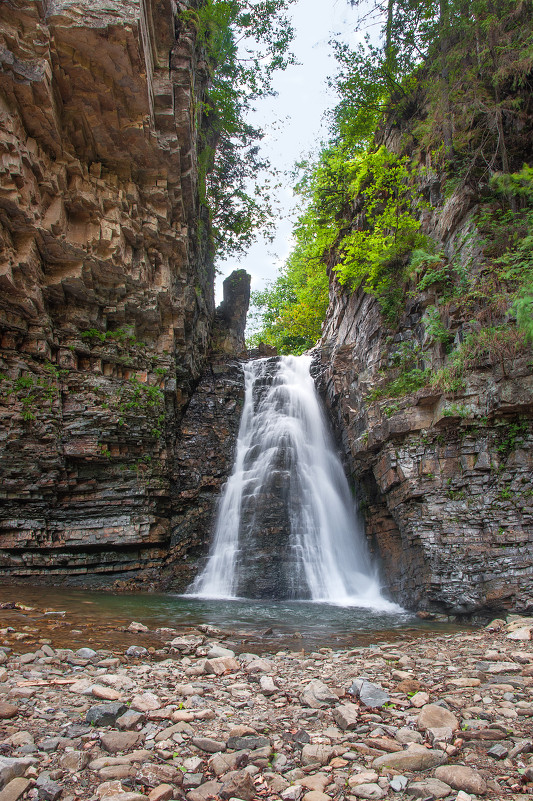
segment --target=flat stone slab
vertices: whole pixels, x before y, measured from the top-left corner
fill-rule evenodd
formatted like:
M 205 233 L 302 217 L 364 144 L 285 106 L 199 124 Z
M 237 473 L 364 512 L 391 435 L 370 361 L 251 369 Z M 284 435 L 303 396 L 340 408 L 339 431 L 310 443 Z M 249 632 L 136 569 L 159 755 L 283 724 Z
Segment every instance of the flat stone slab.
M 31 784 L 30 780 L 22 778 L 15 778 L 7 784 L 3 790 L 0 790 L 0 801 L 17 801 L 24 794 Z
M 389 767 L 402 772 L 406 770 L 417 771 L 427 770 L 443 764 L 447 759 L 446 753 L 439 749 L 428 749 L 423 746 L 417 744 L 413 744 L 403 751 L 387 754 L 376 758 L 371 765 L 375 768 L 380 768 Z
M 111 753 L 116 753 L 129 750 L 137 745 L 141 739 L 141 735 L 137 732 L 112 732 L 102 735 L 101 740 L 101 744 L 105 750 Z
M 485 794 L 487 790 L 487 786 L 485 781 L 481 774 L 476 770 L 467 766 L 455 765 L 444 765 L 437 768 L 435 772 L 435 777 L 441 781 L 446 783 L 456 790 L 462 790 L 468 793 L 479 795 Z
M 409 784 L 406 790 L 407 794 L 416 798 L 420 798 L 424 799 L 431 796 L 435 799 L 441 799 L 451 794 L 452 788 L 446 783 L 434 778 L 430 778 L 419 782 L 413 782 Z
M 430 729 L 449 727 L 454 731 L 459 728 L 459 721 L 450 711 L 436 704 L 427 704 L 421 708 L 417 723 L 418 728 L 423 731 Z

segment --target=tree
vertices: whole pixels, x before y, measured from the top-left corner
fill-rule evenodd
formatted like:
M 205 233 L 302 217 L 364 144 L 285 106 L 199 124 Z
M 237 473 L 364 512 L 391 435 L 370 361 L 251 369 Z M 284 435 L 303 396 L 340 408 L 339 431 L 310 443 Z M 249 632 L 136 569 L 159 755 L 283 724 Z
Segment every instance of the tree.
M 404 303 L 407 279 L 417 281 L 417 270 L 408 255 L 415 249 L 426 265 L 435 260 L 439 267 L 425 269 L 426 285 L 446 278 L 448 298 L 462 305 L 488 343 L 505 338 L 497 323 L 513 309 L 520 327 L 530 337 L 533 270 L 530 254 L 533 228 L 531 176 L 527 168 L 518 173 L 523 156 L 520 128 L 527 130 L 533 60 L 532 1 L 496 0 L 379 0 L 359 22 L 360 28 L 377 21 L 381 31 L 380 43 L 369 40 L 352 50 L 343 44 L 333 43 L 340 71 L 331 82 L 341 98 L 330 114 L 331 138 L 314 164 L 306 164 L 297 188 L 305 206 L 295 228 L 295 248 L 275 284 L 255 296 L 256 306 L 264 315 L 264 329 L 255 336 L 278 346 L 281 351 L 312 346 L 321 332 L 316 309 L 325 308 L 327 274 L 351 290 L 360 287 L 377 297 L 387 322 L 393 326 Z M 483 246 L 483 270 L 454 272 L 435 255 L 435 245 L 420 233 L 420 216 L 425 205 L 416 186 L 423 186 L 428 167 L 439 174 L 444 192 L 452 192 L 469 182 L 477 191 L 480 204 L 476 221 Z M 403 156 L 381 147 L 384 135 L 395 129 L 402 137 Z M 318 287 L 320 300 L 308 301 Z
M 203 117 L 201 151 L 199 156 L 201 200 L 209 207 L 215 247 L 218 257 L 245 252 L 259 231 L 273 225 L 268 177 L 261 184 L 257 175 L 269 170 L 270 164 L 260 155 L 259 144 L 263 135 L 262 131 L 250 125 L 247 119 L 255 101 L 272 93 L 272 76 L 295 61 L 289 47 L 294 33 L 286 13 L 293 0 L 206 0 L 195 10 L 188 10 L 182 13 L 197 26 L 199 43 L 205 47 L 210 74 L 209 86 L 199 111 Z

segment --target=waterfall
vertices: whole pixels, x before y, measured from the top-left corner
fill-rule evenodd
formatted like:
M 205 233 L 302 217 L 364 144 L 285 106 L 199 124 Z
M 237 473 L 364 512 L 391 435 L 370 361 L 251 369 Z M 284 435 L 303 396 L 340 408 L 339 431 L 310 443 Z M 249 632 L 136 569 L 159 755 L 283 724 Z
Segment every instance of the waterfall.
M 189 595 L 207 598 L 277 598 L 302 599 L 386 610 L 399 609 L 381 596 L 377 575 L 371 565 L 364 535 L 340 460 L 333 446 L 310 372 L 310 356 L 288 356 L 250 361 L 244 365 L 245 397 L 233 470 L 220 498 L 214 537 L 206 565 L 188 590 Z

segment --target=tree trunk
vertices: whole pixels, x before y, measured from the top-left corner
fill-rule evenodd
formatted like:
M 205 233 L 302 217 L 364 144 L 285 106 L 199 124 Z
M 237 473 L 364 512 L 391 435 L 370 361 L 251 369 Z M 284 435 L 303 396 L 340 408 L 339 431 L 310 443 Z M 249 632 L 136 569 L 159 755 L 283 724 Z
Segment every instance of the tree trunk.
M 443 138 L 445 157 L 450 161 L 454 161 L 453 132 L 450 97 L 448 55 L 450 44 L 449 38 L 450 34 L 449 27 L 449 11 L 448 0 L 440 0 L 439 4 L 440 18 L 440 28 L 439 39 L 441 62 L 440 80 L 443 112 Z

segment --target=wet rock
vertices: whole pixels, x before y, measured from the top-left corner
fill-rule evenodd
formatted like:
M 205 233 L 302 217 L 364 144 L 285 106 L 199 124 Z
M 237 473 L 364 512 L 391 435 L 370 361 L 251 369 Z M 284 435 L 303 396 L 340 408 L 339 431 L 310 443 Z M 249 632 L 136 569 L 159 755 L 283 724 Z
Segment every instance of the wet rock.
M 136 645 L 131 645 L 133 646 L 128 647 L 125 652 L 126 656 L 136 658 L 142 657 L 148 654 L 148 650 L 145 647 Z
M 97 656 L 97 652 L 90 648 L 85 647 L 79 649 L 75 652 L 75 656 L 81 659 L 87 660 L 91 660 Z
M 134 621 L 132 621 L 127 628 L 128 631 L 136 633 L 145 632 L 149 631 L 149 628 L 145 625 L 141 623 Z
M 332 705 L 338 703 L 338 696 L 334 693 L 320 680 L 314 679 L 305 687 L 301 697 L 301 700 L 304 705 L 316 709 L 324 708 Z
M 476 770 L 467 766 L 455 765 L 444 765 L 439 767 L 435 771 L 435 777 L 455 789 L 478 795 L 484 795 L 488 789 L 485 781 L 481 774 Z
M 406 750 L 377 757 L 372 763 L 373 768 L 380 768 L 389 767 L 401 771 L 408 770 L 415 771 L 428 770 L 442 764 L 447 761 L 447 757 L 445 753 L 439 749 L 428 749 L 417 744 L 412 744 Z
M 112 703 L 101 704 L 90 707 L 86 714 L 85 720 L 88 723 L 98 727 L 105 726 L 114 726 L 118 717 L 119 717 L 129 710 L 125 704 L 118 702 L 110 702 Z
M 348 691 L 352 695 L 359 699 L 361 703 L 370 708 L 379 708 L 390 701 L 390 696 L 380 687 L 362 678 L 358 678 L 353 681 Z
M 427 704 L 422 708 L 417 721 L 418 728 L 423 731 L 433 728 L 449 727 L 454 731 L 459 728 L 459 723 L 456 717 L 449 710 L 435 704 Z

